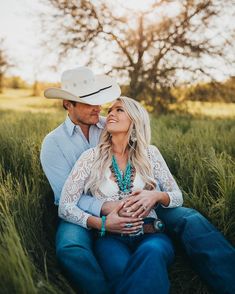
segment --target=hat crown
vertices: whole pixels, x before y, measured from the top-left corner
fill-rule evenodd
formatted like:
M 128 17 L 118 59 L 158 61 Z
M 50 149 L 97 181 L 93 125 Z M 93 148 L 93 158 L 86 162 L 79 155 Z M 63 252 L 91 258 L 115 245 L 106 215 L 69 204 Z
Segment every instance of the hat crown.
M 85 67 L 79 67 L 77 68 L 63 72 L 61 80 L 62 88 L 63 89 L 68 90 L 72 90 L 72 91 L 79 87 L 85 87 L 94 83 L 95 81 L 95 77 L 93 73 L 89 68 Z
M 119 86 L 114 79 L 109 77 L 105 75 L 94 75 L 90 69 L 86 67 L 79 67 L 62 72 L 61 80 L 61 88 L 52 88 L 46 89 L 44 93 L 47 98 L 54 98 L 65 99 L 88 104 L 93 105 L 100 105 L 112 101 L 120 96 L 121 91 Z

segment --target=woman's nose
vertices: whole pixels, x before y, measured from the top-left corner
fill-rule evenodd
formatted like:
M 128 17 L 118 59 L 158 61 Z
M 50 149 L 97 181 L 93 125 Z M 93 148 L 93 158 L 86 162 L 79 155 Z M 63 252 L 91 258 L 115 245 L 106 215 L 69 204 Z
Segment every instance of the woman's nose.
M 114 111 L 110 111 L 107 116 L 107 117 L 111 117 L 112 116 L 113 118 L 114 114 Z

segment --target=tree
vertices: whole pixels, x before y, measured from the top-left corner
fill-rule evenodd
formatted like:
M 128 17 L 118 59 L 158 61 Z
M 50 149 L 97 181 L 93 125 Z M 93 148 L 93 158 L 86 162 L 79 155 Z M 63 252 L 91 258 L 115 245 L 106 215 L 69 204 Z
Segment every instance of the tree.
M 129 86 L 126 94 L 139 100 L 145 98 L 145 102 L 153 105 L 158 112 L 164 112 L 170 102 L 175 100 L 170 90 L 176 83 L 180 72 L 211 76 L 210 68 L 203 65 L 203 58 L 207 55 L 214 58 L 229 58 L 227 52 L 232 46 L 232 32 L 228 31 L 222 36 L 222 32 L 215 30 L 217 20 L 223 13 L 232 11 L 232 0 L 219 1 L 215 0 L 185 0 L 179 1 L 162 0 L 154 1 L 150 8 L 138 13 L 129 10 L 113 1 L 61 0 L 46 0 L 53 9 L 53 21 L 44 13 L 44 23 L 51 34 L 50 40 L 58 40 L 58 42 L 49 42 L 57 48 L 59 56 L 67 56 L 73 49 L 80 53 L 85 51 L 89 58 L 89 63 L 102 62 L 108 72 L 113 70 L 113 73 L 128 77 Z M 166 13 L 170 6 L 174 4 L 177 11 L 172 17 Z M 216 36 L 211 33 L 214 29 Z M 99 56 L 99 47 L 102 51 Z
M 4 47 L 4 39 L 0 39 L 0 93 L 2 93 L 3 89 L 3 79 L 6 72 L 11 65 L 9 62 L 9 58 L 7 56 L 6 51 Z

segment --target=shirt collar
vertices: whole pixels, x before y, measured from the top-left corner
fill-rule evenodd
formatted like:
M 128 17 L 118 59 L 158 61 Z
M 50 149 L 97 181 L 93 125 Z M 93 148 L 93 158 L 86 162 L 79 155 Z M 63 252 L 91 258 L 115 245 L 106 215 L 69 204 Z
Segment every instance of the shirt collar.
M 72 136 L 76 127 L 76 126 L 71 120 L 68 115 L 65 121 L 65 124 L 68 132 L 70 136 Z M 98 123 L 95 125 L 100 129 L 104 129 L 105 121 L 103 118 L 100 118 Z
M 99 121 L 96 125 L 98 128 L 103 129 L 104 129 L 106 122 L 106 118 L 101 116 L 99 117 Z
M 67 114 L 67 117 L 65 121 L 65 125 L 67 129 L 69 135 L 72 136 L 76 126 L 71 120 Z

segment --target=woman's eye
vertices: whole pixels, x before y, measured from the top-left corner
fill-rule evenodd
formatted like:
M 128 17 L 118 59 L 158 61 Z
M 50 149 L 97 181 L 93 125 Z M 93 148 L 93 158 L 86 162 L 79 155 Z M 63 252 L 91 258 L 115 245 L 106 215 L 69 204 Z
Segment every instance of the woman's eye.
M 121 108 L 118 108 L 117 111 L 119 111 L 123 112 L 125 111 Z

